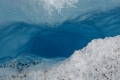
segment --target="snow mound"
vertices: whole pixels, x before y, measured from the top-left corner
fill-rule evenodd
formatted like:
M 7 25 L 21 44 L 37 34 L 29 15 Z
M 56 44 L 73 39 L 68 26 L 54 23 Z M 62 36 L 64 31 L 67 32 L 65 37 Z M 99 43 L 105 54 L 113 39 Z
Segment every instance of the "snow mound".
M 7 80 L 119 80 L 120 78 L 120 58 L 119 60 L 120 54 L 120 34 L 119 36 L 113 37 L 107 37 L 104 39 L 95 39 L 91 42 L 84 48 L 81 50 L 79 50 L 75 51 L 73 55 L 67 59 L 63 61 L 61 61 L 57 63 L 53 62 L 55 61 L 50 59 L 51 60 L 44 59 L 44 61 L 33 66 L 29 67 L 23 71 L 22 72 L 18 72 L 16 69 L 8 67 L 0 68 L 0 80 L 4 79 Z

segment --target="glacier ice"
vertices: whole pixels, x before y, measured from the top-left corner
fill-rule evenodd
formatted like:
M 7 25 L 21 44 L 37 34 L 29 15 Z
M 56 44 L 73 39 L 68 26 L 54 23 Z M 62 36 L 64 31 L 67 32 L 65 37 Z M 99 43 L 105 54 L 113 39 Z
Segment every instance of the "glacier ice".
M 13 21 L 22 21 L 30 23 L 41 24 L 45 24 L 47 23 L 55 25 L 54 24 L 62 23 L 67 20 L 70 20 L 78 18 L 81 20 L 83 20 L 87 18 L 93 14 L 94 14 L 111 10 L 116 8 L 120 6 L 120 1 L 118 0 L 97 0 L 99 1 L 91 0 L 46 0 L 29 0 L 25 1 L 17 0 L 10 1 L 6 0 L 1 0 L 0 9 L 0 22 Z
M 99 1 L 91 0 L 25 0 L 27 1 L 19 0 L 1 0 L 0 7 L 0 80 L 29 80 L 75 80 L 119 80 L 119 70 L 120 40 L 120 0 L 97 0 Z

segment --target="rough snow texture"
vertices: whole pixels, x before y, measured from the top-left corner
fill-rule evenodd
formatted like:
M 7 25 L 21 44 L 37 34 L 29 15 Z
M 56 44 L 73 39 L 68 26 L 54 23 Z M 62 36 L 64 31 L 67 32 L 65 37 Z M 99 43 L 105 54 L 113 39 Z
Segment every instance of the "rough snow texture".
M 94 14 L 96 13 L 108 11 L 114 9 L 118 7 L 120 7 L 120 0 L 87 0 L 16 0 L 0 0 L 1 1 L 0 8 L 0 24 L 1 22 L 12 21 L 21 21 L 29 23 L 42 24 L 46 24 L 46 23 L 55 25 L 65 22 L 67 20 L 72 20 L 78 18 L 79 18 L 80 22 L 82 20 L 88 19 L 87 18 L 92 15 L 90 14 Z
M 54 60 L 47 60 L 47 59 L 42 62 L 41 62 L 34 66 L 29 67 L 26 69 L 20 72 L 18 72 L 16 68 L 4 67 L 6 68 L 0 68 L 0 80 L 119 80 L 120 78 L 120 41 L 120 34 L 119 36 L 113 37 L 107 37 L 104 39 L 96 39 L 89 43 L 86 47 L 81 50 L 75 51 L 73 55 L 69 58 L 63 61 L 57 63 L 56 64 Z

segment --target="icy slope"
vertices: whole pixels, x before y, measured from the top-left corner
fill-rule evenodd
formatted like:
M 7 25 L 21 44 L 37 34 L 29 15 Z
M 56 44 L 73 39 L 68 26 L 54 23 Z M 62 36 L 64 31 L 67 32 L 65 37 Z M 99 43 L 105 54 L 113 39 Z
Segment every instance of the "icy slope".
M 22 72 L 18 73 L 15 68 L 8 68 L 10 67 L 2 68 L 0 70 L 1 71 L 0 74 L 1 75 L 0 77 L 1 79 L 10 80 L 119 80 L 120 78 L 120 58 L 119 60 L 120 52 L 120 36 L 115 36 L 117 37 L 107 37 L 104 39 L 96 39 L 89 43 L 86 47 L 81 50 L 79 50 L 75 51 L 73 55 L 69 58 L 63 61 L 56 63 L 51 59 L 52 60 L 44 60 L 40 63 L 37 64 L 39 65 L 33 66 L 32 66 L 28 68 Z
M 96 0 L 98 1 L 94 0 L 16 0 L 18 1 L 14 0 L 10 1 L 11 0 L 1 0 L 0 9 L 0 22 L 13 21 L 23 21 L 29 23 L 42 24 L 46 25 L 46 23 L 54 25 L 57 25 L 64 22 L 64 21 L 71 20 L 78 18 L 80 20 L 78 21 L 83 20 L 89 17 L 93 14 L 99 14 L 101 12 L 105 12 L 116 8 L 120 6 L 120 0 Z
M 120 0 L 62 0 L 0 0 L 0 80 L 119 80 L 120 74 L 119 72 L 120 64 L 119 56 L 120 54 Z

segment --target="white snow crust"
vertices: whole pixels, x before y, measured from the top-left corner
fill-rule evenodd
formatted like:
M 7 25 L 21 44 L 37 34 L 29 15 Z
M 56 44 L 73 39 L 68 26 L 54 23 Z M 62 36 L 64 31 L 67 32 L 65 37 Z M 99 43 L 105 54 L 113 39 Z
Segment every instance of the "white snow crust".
M 120 78 L 120 41 L 120 35 L 113 37 L 107 37 L 104 39 L 95 39 L 90 42 L 86 47 L 80 50 L 76 50 L 71 57 L 68 58 L 62 61 L 56 63 L 55 61 L 58 60 L 49 59 L 51 60 L 45 59 L 40 63 L 36 64 L 38 65 L 31 66 L 20 72 L 17 71 L 16 68 L 4 67 L 0 68 L 0 80 L 119 80 Z

